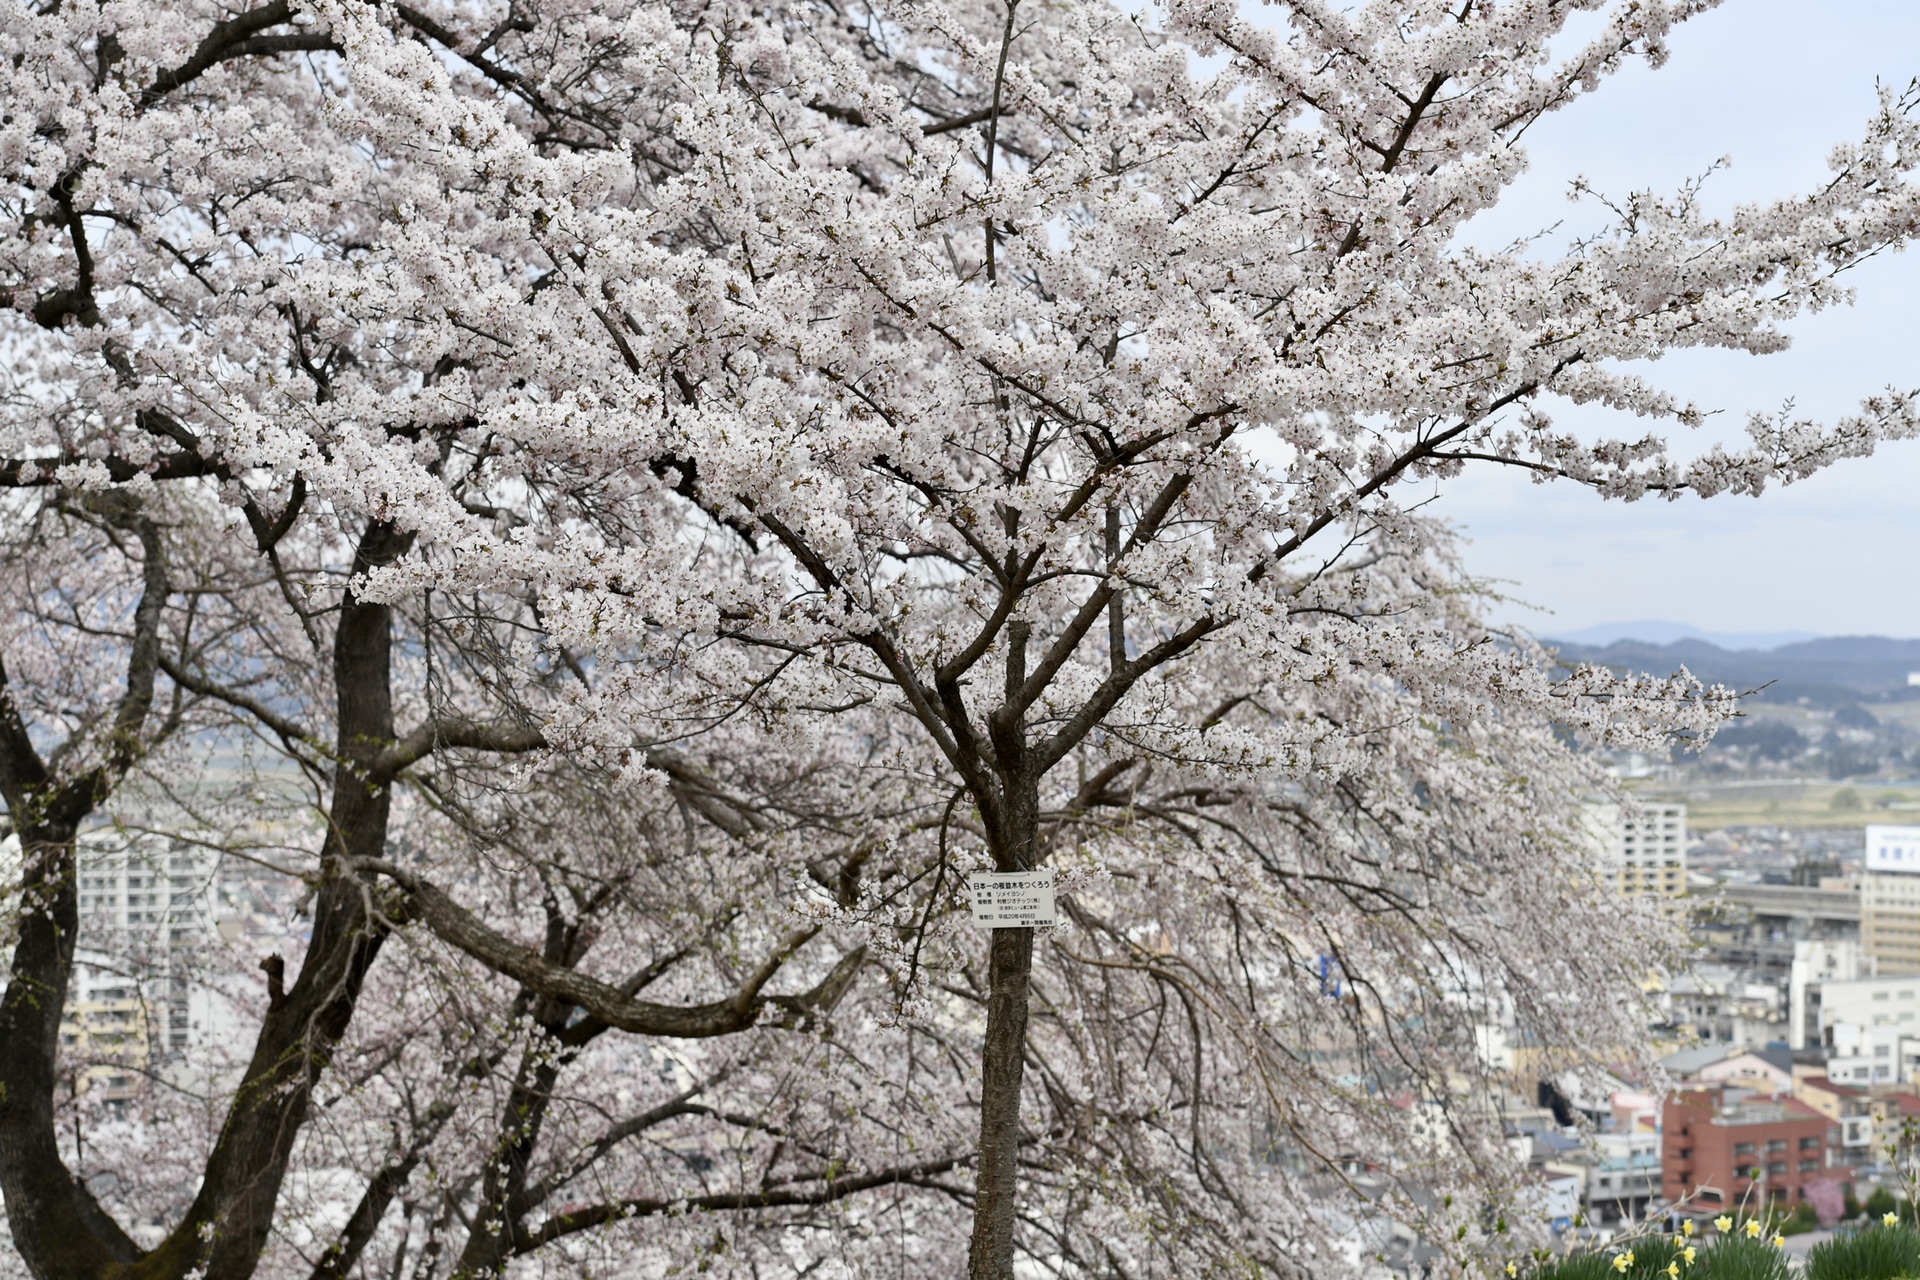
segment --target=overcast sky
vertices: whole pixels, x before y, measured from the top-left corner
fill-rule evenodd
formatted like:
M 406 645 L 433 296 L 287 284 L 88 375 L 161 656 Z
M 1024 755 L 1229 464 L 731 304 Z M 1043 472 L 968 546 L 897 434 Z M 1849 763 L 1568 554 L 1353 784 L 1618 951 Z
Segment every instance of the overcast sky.
M 1538 610 L 1512 608 L 1504 616 L 1544 635 L 1618 620 L 1667 619 L 1714 631 L 1773 631 L 1920 636 L 1920 442 L 1904 442 L 1764 497 L 1610 503 L 1568 485 L 1534 486 L 1518 475 L 1469 474 L 1452 481 L 1438 506 L 1469 537 L 1468 564 Z M 1742 201 L 1801 193 L 1824 179 L 1831 145 L 1859 135 L 1874 106 L 1875 78 L 1900 86 L 1920 72 L 1920 4 L 1913 0 L 1729 0 L 1722 8 L 1684 26 L 1664 69 L 1626 71 L 1585 102 L 1548 119 L 1528 133 L 1531 172 L 1473 236 L 1482 243 L 1503 244 L 1516 233 L 1565 220 L 1570 228 L 1592 228 L 1603 214 L 1565 199 L 1569 179 L 1582 174 L 1602 191 L 1671 190 L 1725 155 L 1732 165 L 1712 178 L 1705 199 L 1716 213 Z M 1662 384 L 1722 413 L 1720 422 L 1737 428 L 1749 410 L 1775 410 L 1789 397 L 1802 409 L 1829 419 L 1890 384 L 1920 387 L 1920 251 L 1874 260 L 1851 274 L 1857 305 L 1799 321 L 1791 350 L 1763 358 L 1723 352 L 1685 352 L 1642 370 Z

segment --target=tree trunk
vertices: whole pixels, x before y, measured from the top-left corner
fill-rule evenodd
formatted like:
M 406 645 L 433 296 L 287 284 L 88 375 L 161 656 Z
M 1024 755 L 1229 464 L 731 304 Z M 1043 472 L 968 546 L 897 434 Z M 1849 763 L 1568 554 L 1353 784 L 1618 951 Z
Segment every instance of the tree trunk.
M 453 1280 L 476 1280 L 501 1274 L 511 1256 L 524 1246 L 523 1230 L 525 1217 L 534 1206 L 526 1201 L 527 1179 L 561 1064 L 552 1060 L 535 1062 L 533 1050 L 529 1050 L 502 1112 L 500 1137 L 484 1168 L 478 1207 L 464 1248 L 452 1272 Z
M 133 1262 L 139 1251 L 66 1167 L 58 1149 L 53 1116 L 58 1031 L 71 973 L 78 926 L 75 821 L 56 820 L 50 824 L 23 825 L 20 833 L 25 870 L 19 938 L 13 955 L 10 984 L 0 1005 L 0 1196 L 4 1196 L 15 1246 L 32 1274 L 44 1278 L 96 1276 L 112 1264 Z
M 1020 1146 L 1020 1109 L 1034 937 L 1032 928 L 993 929 L 988 968 L 988 1012 L 983 1057 L 981 1132 L 977 1149 L 976 1201 L 969 1255 L 969 1280 L 1012 1280 L 1018 1198 L 1018 1161 Z M 1028 765 L 1024 720 L 995 718 L 990 726 L 1004 779 L 1000 820 L 992 848 L 998 871 L 1028 871 L 1040 863 L 1038 780 Z M 1009 698 L 1024 680 L 1028 624 L 1017 622 L 1009 626 L 1009 655 L 1006 677 Z
M 384 929 L 368 915 L 364 887 L 346 864 L 347 858 L 384 857 L 390 808 L 390 788 L 367 782 L 373 762 L 394 739 L 391 679 L 392 611 L 387 605 L 360 601 L 347 594 L 334 639 L 338 753 L 326 838 L 322 846 L 320 887 L 315 895 L 312 938 L 298 978 L 263 1022 L 256 1049 L 211 1157 L 201 1189 L 183 1224 L 139 1269 L 156 1280 L 204 1267 L 204 1280 L 248 1280 L 268 1240 L 279 1190 L 315 1084 L 350 1021 L 366 974 L 385 939 Z M 411 545 L 412 537 L 381 523 L 367 528 L 356 550 L 356 571 L 391 563 Z M 190 1237 L 206 1231 L 204 1244 Z
M 988 1015 L 983 1060 L 981 1132 L 978 1145 L 975 1212 L 969 1259 L 969 1280 L 1012 1280 L 1022 1082 L 1034 930 L 1027 928 L 994 929 L 990 946 Z

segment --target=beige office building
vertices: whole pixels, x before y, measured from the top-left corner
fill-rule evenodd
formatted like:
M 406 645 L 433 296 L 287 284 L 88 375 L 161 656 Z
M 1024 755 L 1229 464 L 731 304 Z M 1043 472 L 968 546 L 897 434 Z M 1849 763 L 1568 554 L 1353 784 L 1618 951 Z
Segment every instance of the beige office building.
M 1861 943 L 1871 971 L 1880 975 L 1920 974 L 1920 826 L 1869 825 L 1866 829 L 1865 863 L 1861 891 Z

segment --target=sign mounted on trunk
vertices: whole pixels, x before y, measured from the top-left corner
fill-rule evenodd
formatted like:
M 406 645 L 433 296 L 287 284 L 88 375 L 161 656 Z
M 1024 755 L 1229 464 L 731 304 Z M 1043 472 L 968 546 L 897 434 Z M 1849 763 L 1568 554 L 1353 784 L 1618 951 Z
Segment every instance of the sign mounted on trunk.
M 971 895 L 973 924 L 983 928 L 1031 927 L 1057 924 L 1054 869 L 1044 868 L 1025 872 L 974 872 L 969 875 L 968 886 Z

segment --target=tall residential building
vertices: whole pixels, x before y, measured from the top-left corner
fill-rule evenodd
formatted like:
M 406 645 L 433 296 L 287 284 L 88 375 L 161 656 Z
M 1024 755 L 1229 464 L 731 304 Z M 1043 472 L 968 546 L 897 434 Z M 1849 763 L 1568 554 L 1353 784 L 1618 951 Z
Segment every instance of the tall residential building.
M 1630 816 L 1613 804 L 1592 806 L 1590 821 L 1600 848 L 1600 864 L 1623 894 L 1679 898 L 1686 894 L 1686 807 L 1684 803 L 1643 801 Z
M 1869 825 L 1866 829 L 1864 870 L 1861 892 L 1861 947 L 1875 973 L 1883 975 L 1920 974 L 1920 826 Z
M 81 926 L 75 964 L 61 1026 L 63 1051 L 80 1064 L 80 1087 L 102 1089 L 109 1098 L 134 1087 L 137 1073 L 187 1048 L 195 1004 L 185 965 L 186 950 L 214 937 L 217 854 L 201 845 L 164 836 L 103 831 L 81 835 L 77 850 Z

